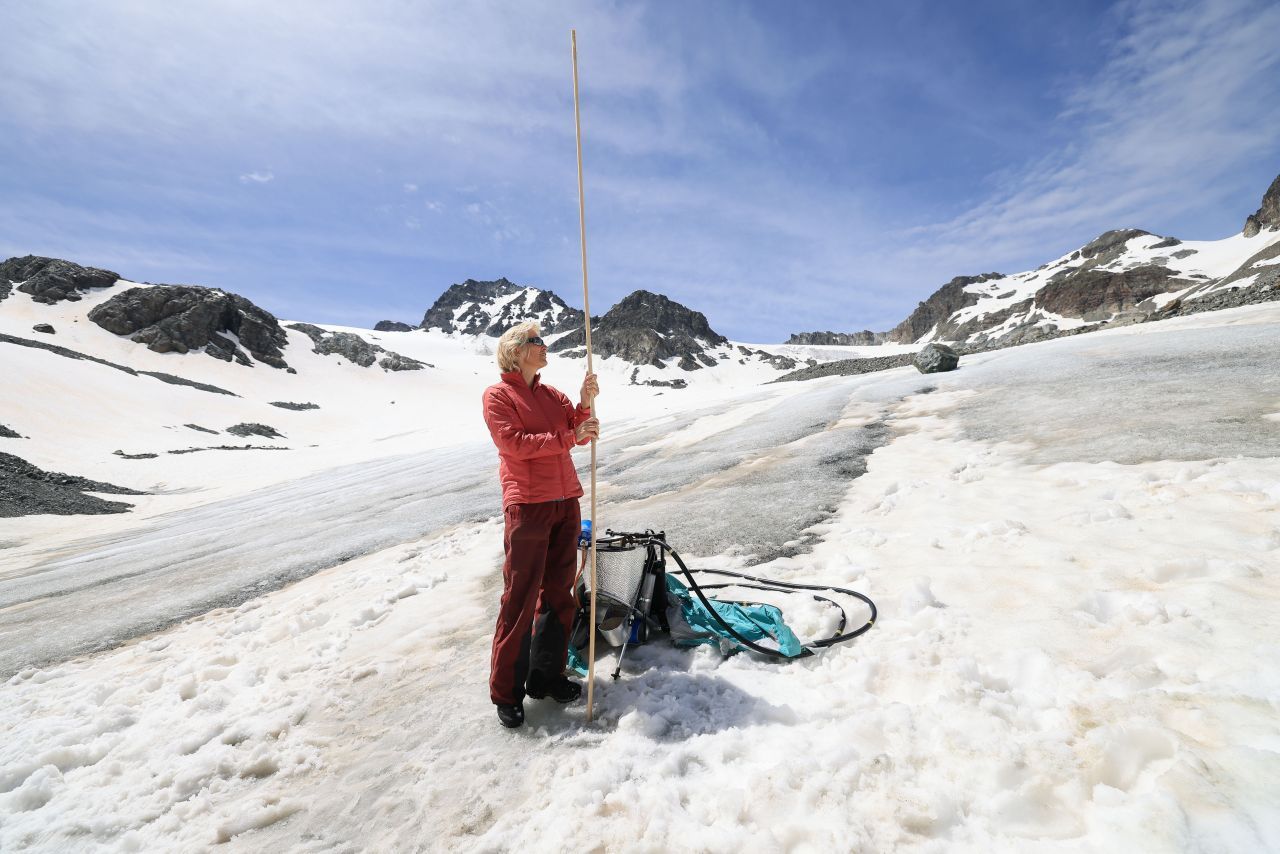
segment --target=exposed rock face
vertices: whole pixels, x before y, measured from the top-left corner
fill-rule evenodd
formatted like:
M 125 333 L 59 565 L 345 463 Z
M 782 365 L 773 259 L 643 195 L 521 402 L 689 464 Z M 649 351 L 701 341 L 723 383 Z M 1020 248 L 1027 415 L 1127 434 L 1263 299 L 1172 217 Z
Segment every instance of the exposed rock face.
M 944 285 L 925 301 L 920 303 L 908 318 L 888 333 L 888 341 L 900 343 L 913 343 L 961 309 L 976 304 L 979 298 L 976 294 L 965 292 L 966 286 L 1002 278 L 1003 274 L 993 272 L 974 276 L 959 276 Z
M 1094 259 L 1096 264 L 1106 264 L 1118 257 L 1124 250 L 1128 242 L 1134 238 L 1149 235 L 1151 233 L 1140 229 L 1120 229 L 1106 232 L 1078 250 L 1081 258 Z
M 372 344 L 360 336 L 352 333 L 327 331 L 311 324 L 295 323 L 287 327 L 304 333 L 313 340 L 313 352 L 322 355 L 338 355 L 361 367 L 368 367 L 374 364 L 380 354 L 385 354 L 379 363 L 380 367 L 391 371 L 420 370 L 429 366 L 428 364 L 387 350 L 379 345 Z
M 0 453 L 0 519 L 39 514 L 68 515 L 120 513 L 129 511 L 132 507 L 128 503 L 108 501 L 84 493 L 100 493 L 134 495 L 142 495 L 147 493 L 70 475 L 42 470 L 13 455 Z
M 772 354 L 762 350 L 754 350 L 738 344 L 737 349 L 743 358 L 739 359 L 739 364 L 745 364 L 747 359 L 754 359 L 768 363 L 776 369 L 790 371 L 796 369 L 798 365 L 797 361 L 789 357 L 777 354 Z
M 374 331 L 389 332 L 405 332 L 412 331 L 417 328 L 408 324 L 396 321 L 386 320 L 377 322 L 374 327 Z
M 1108 319 L 1118 314 L 1131 311 L 1153 295 L 1185 289 L 1195 282 L 1177 278 L 1169 268 L 1157 266 L 1143 266 L 1119 272 L 1096 269 L 1084 270 L 1051 282 L 1037 292 L 1035 296 L 1036 305 L 1056 314 L 1094 322 Z
M 16 432 L 2 424 L 0 424 L 0 438 L 9 438 L 16 439 L 25 438 Z
M 570 307 L 553 292 L 515 284 L 504 277 L 493 281 L 479 281 L 471 279 L 453 285 L 442 294 L 425 314 L 420 329 L 438 328 L 446 332 L 499 336 L 518 321 L 537 321 L 544 335 L 551 335 L 583 325 L 584 312 Z
M 945 372 L 953 370 L 958 366 L 959 355 L 953 348 L 937 343 L 930 343 L 916 353 L 912 363 L 922 373 L 930 373 Z
M 793 333 L 785 343 L 799 345 L 830 345 L 853 346 L 869 346 L 881 344 L 888 340 L 889 332 L 873 332 L 869 330 L 858 332 L 851 333 L 821 332 L 817 331 L 813 332 Z
M 639 289 L 623 299 L 592 325 L 592 342 L 595 353 L 606 357 L 617 356 L 636 364 L 647 364 L 661 367 L 665 359 L 680 358 L 679 366 L 685 370 L 696 370 L 703 366 L 711 367 L 718 363 L 704 352 L 709 347 L 727 344 L 727 339 L 712 330 L 703 314 L 681 305 L 664 296 Z M 559 352 L 585 346 L 585 332 L 580 327 L 556 341 L 549 349 Z
M 273 428 L 264 424 L 250 422 L 252 423 L 240 423 L 228 428 L 225 432 L 244 438 L 255 435 L 267 438 L 286 438 Z
M 295 411 L 306 411 L 320 409 L 319 405 L 308 402 L 299 403 L 295 402 L 277 401 L 273 401 L 268 404 L 280 408 Z
M 152 351 L 185 353 L 203 348 L 206 354 L 222 360 L 253 366 L 245 351 L 256 360 L 277 368 L 288 368 L 281 351 L 288 343 L 287 336 L 275 317 L 243 297 L 218 290 L 195 286 L 158 285 L 133 288 L 118 294 L 90 311 L 88 318 L 113 334 L 130 336 L 132 341 L 145 344 Z
M 375 362 L 377 352 L 381 349 L 352 333 L 327 331 L 311 324 L 303 323 L 292 323 L 287 328 L 302 332 L 312 339 L 314 347 L 313 352 L 323 355 L 338 355 L 353 363 L 363 367 L 369 367 Z
M 1254 237 L 1264 229 L 1280 229 L 1280 176 L 1276 177 L 1264 195 L 1259 210 L 1247 217 L 1243 233 L 1245 237 Z
M 811 365 L 780 377 L 772 382 L 800 381 L 840 375 L 856 375 L 890 369 L 911 364 L 913 356 L 909 353 L 861 359 L 839 360 Z
M 45 334 L 56 334 L 54 327 L 52 325 L 45 323 L 33 325 L 33 331 Z
M 81 294 L 93 288 L 111 287 L 120 277 L 117 273 L 97 268 L 85 267 L 65 260 L 36 256 L 13 257 L 0 264 L 0 300 L 8 296 L 10 283 L 16 283 L 19 291 L 32 295 L 33 301 L 45 304 L 54 304 L 62 300 L 77 301 L 81 299 Z

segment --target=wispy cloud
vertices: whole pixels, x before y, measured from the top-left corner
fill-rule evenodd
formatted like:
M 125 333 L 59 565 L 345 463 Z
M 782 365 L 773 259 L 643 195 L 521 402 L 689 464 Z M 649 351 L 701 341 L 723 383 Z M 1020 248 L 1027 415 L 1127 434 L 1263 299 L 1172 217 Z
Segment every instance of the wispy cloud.
M 1115 41 L 1106 64 L 1067 95 L 1057 124 L 1073 129 L 1062 144 L 1031 163 L 1014 167 L 999 177 L 994 193 L 953 219 L 916 229 L 912 235 L 915 250 L 935 259 L 993 259 L 993 263 L 1050 258 L 1053 248 L 1070 249 L 1106 229 L 1130 226 L 1166 230 L 1213 202 L 1234 201 L 1240 222 L 1280 165 L 1280 51 L 1275 50 L 1275 33 L 1280 32 L 1280 4 L 1247 0 L 1216 0 L 1196 3 L 1179 0 L 1128 0 L 1112 13 L 1122 36 Z M 1224 233 L 1181 235 L 1201 239 L 1221 237 Z
M 25 49 L 0 53 L 0 159 L 16 166 L 0 177 L 0 230 L 17 251 L 52 246 L 90 264 L 102 258 L 173 258 L 168 277 L 187 280 L 213 259 L 235 257 L 216 284 L 257 289 L 252 298 L 325 310 L 348 303 L 345 319 L 408 295 L 427 304 L 451 281 L 503 274 L 570 293 L 580 274 L 568 28 L 578 27 L 593 308 L 640 286 L 664 292 L 708 313 L 718 330 L 761 341 L 805 328 L 888 328 L 951 275 L 1034 266 L 1108 228 L 1132 225 L 1202 238 L 1200 209 L 1250 209 L 1280 164 L 1280 76 L 1270 34 L 1280 31 L 1280 7 L 1270 0 L 1124 0 L 1094 27 L 1102 49 L 1057 80 L 1035 62 L 1059 23 L 1045 12 L 1019 66 L 971 43 L 965 9 L 909 0 L 884 9 L 732 3 L 524 4 L 512 2 L 361 4 L 347 0 L 210 1 L 199 5 L 123 0 L 47 0 L 6 9 L 6 35 Z M 298 274 L 296 259 L 303 249 L 315 267 Z

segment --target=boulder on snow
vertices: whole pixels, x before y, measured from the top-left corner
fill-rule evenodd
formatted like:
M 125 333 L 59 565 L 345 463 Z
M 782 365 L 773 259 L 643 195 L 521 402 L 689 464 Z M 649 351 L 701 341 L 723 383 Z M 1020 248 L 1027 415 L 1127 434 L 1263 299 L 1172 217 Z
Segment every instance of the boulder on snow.
M 111 287 L 121 277 L 116 273 L 98 268 L 86 267 L 64 260 L 31 255 L 11 258 L 0 264 L 0 300 L 8 295 L 10 283 L 17 284 L 17 289 L 32 296 L 33 301 L 51 305 L 63 300 L 79 301 L 82 293 L 90 289 Z
M 920 350 L 913 359 L 914 366 L 922 373 L 930 373 L 945 372 L 953 370 L 958 366 L 959 354 L 949 346 L 937 343 L 930 343 Z
M 417 328 L 408 324 L 399 321 L 383 320 L 375 324 L 374 330 L 382 332 L 405 332 L 412 331 Z
M 45 323 L 33 325 L 33 331 L 46 334 L 56 334 L 54 327 L 52 325 Z
M 133 342 L 146 344 L 151 351 L 185 353 L 203 348 L 206 354 L 222 360 L 252 366 L 245 350 L 256 360 L 277 368 L 288 368 L 281 352 L 289 340 L 274 316 L 243 297 L 215 289 L 195 286 L 157 285 L 128 289 L 89 311 L 89 319 L 113 334 L 130 336 Z

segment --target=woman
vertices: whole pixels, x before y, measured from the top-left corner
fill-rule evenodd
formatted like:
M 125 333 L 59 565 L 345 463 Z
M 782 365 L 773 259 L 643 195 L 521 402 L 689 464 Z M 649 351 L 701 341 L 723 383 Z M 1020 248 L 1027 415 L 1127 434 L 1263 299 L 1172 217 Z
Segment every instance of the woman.
M 594 374 L 586 374 L 576 408 L 562 392 L 541 383 L 538 371 L 547 365 L 547 349 L 536 323 L 521 323 L 500 337 L 496 354 L 502 380 L 484 391 L 483 415 L 498 450 L 505 520 L 503 590 L 492 649 L 490 692 L 502 725 L 516 728 L 524 722 L 523 697 L 550 697 L 564 704 L 579 698 L 582 686 L 565 676 L 568 635 L 576 608 L 573 591 L 577 542 L 580 530 L 579 497 L 584 494 L 569 454 L 572 448 L 599 437 L 599 426 L 590 409 L 599 388 Z

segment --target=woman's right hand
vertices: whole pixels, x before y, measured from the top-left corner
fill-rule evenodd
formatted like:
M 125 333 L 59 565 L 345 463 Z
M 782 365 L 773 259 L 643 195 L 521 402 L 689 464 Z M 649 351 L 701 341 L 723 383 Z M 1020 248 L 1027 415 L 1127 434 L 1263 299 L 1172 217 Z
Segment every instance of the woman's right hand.
M 600 431 L 598 418 L 593 417 L 587 419 L 578 425 L 575 431 L 576 441 L 581 442 L 586 439 L 598 439 Z

